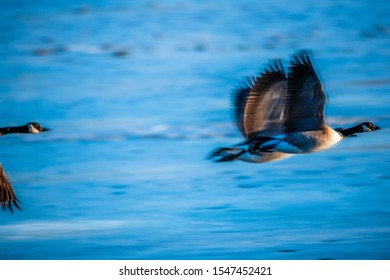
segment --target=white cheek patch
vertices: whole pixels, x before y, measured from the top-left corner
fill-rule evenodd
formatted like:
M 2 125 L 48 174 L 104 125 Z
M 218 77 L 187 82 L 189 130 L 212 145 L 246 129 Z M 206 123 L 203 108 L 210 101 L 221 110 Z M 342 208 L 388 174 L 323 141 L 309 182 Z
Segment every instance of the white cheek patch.
M 40 130 L 38 130 L 32 125 L 27 126 L 29 127 L 29 132 L 35 134 L 41 133 L 38 131 Z
M 372 130 L 365 125 L 363 125 L 363 131 L 366 132 L 372 132 Z

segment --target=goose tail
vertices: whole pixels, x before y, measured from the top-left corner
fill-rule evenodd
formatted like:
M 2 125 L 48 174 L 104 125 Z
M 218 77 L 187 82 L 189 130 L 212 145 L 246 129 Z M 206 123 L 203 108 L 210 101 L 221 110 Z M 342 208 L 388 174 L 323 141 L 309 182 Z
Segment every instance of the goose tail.
M 255 154 L 251 153 L 244 149 L 238 148 L 226 147 L 216 149 L 210 153 L 206 158 L 215 162 L 228 162 L 236 160 L 247 162 L 256 163 L 262 163 L 281 160 L 292 156 L 292 154 L 283 153 L 279 152 L 260 152 Z
M 207 157 L 207 159 L 212 160 L 215 162 L 228 162 L 236 160 L 240 158 L 243 154 L 247 153 L 246 149 L 227 147 L 221 147 L 223 148 L 218 148 L 211 152 Z

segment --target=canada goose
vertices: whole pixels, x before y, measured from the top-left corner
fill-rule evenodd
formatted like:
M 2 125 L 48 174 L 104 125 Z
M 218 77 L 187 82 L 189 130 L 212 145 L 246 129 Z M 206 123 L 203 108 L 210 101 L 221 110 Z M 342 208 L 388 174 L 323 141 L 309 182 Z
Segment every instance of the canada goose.
M 19 201 L 16 196 L 10 183 L 0 163 L 0 206 L 4 211 L 7 207 L 13 213 L 13 206 L 20 210 Z M 7 134 L 18 133 L 30 133 L 35 134 L 50 130 L 45 128 L 39 124 L 34 122 L 30 122 L 25 125 L 16 127 L 8 127 L 0 128 L 0 137 Z
M 324 117 L 324 108 L 326 97 L 319 79 L 310 60 L 310 52 L 306 50 L 300 50 L 293 55 L 286 76 L 281 59 L 274 59 L 258 77 L 250 78 L 233 91 L 234 114 L 237 126 L 246 140 L 232 147 L 220 148 L 213 151 L 207 158 L 222 162 L 237 160 L 260 163 L 282 159 L 292 155 L 316 152 L 333 146 L 344 138 L 352 136 L 356 133 L 370 132 L 381 128 L 370 122 L 364 122 L 348 129 L 341 128 L 333 129 L 325 124 Z M 247 149 L 238 147 L 248 145 Z

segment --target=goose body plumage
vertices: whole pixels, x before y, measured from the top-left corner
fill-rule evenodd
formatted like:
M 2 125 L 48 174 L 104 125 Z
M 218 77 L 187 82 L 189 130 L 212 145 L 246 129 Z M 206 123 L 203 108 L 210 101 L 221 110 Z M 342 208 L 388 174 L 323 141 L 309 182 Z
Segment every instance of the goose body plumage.
M 273 59 L 258 77 L 248 79 L 239 87 L 233 90 L 234 115 L 237 126 L 246 141 L 229 148 L 217 148 L 208 157 L 218 162 L 237 160 L 260 163 L 283 159 L 295 154 L 303 154 L 317 152 L 331 147 L 343 139 L 356 133 L 373 131 L 380 128 L 368 121 L 347 129 L 340 128 L 334 129 L 326 125 L 324 117 L 324 108 L 326 101 L 326 96 L 321 83 L 311 61 L 310 52 L 306 50 L 300 50 L 293 55 L 286 75 L 281 59 Z M 247 146 L 246 150 L 240 146 Z

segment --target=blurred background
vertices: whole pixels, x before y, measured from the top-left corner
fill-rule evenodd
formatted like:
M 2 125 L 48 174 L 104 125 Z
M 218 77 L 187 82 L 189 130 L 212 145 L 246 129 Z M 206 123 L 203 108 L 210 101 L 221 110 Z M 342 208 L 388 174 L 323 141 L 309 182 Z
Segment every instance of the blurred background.
M 389 119 L 390 5 L 388 1 L 288 1 L 223 0 L 203 1 L 119 1 L 107 0 L 85 1 L 0 1 L 0 127 L 20 125 L 36 120 L 53 131 L 39 135 L 12 135 L 1 137 L 0 160 L 8 174 L 22 203 L 23 212 L 0 214 L 0 259 L 390 259 L 390 244 Z M 328 95 L 326 114 L 332 127 L 349 126 L 362 121 L 372 121 L 381 126 L 382 130 L 348 139 L 329 150 L 316 154 L 296 156 L 283 161 L 266 164 L 233 163 L 217 164 L 204 159 L 213 148 L 239 143 L 241 137 L 231 121 L 230 90 L 246 76 L 258 74 L 269 59 L 282 57 L 287 65 L 290 54 L 300 48 L 313 49 L 313 60 Z

